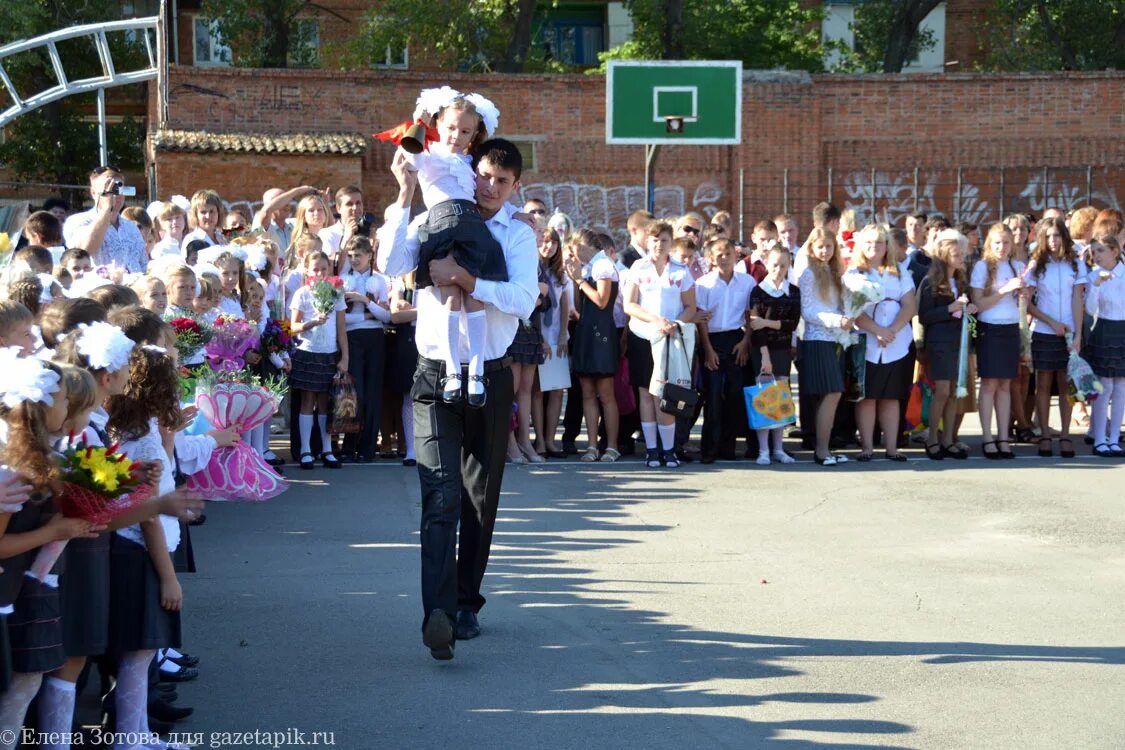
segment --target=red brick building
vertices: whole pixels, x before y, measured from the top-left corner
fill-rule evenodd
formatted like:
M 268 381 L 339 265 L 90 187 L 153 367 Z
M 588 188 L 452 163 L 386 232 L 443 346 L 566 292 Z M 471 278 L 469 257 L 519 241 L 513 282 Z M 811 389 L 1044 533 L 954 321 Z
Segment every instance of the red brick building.
M 1041 212 L 1046 206 L 1117 205 L 1125 190 L 1125 143 L 1118 135 L 1125 126 L 1124 74 L 811 76 L 801 73 L 746 73 L 743 96 L 744 142 L 739 146 L 663 147 L 656 173 L 658 212 L 672 214 L 694 209 L 708 215 L 725 208 L 749 222 L 787 208 L 803 219 L 816 201 L 829 197 L 861 215 L 895 220 L 916 208 L 976 222 L 994 220 L 1004 211 Z M 361 184 L 371 207 L 385 206 L 395 192 L 388 167 L 394 148 L 371 140 L 369 135 L 406 117 L 420 88 L 444 82 L 494 98 L 501 110 L 500 133 L 518 142 L 526 157 L 522 195 L 542 197 L 583 223 L 620 231 L 628 212 L 643 206 L 643 147 L 606 145 L 604 78 L 578 75 L 473 76 L 402 71 L 331 72 L 172 67 L 167 126 L 148 140 L 158 196 L 213 187 L 231 201 L 254 201 L 269 186 Z M 238 135 L 227 140 L 199 133 Z

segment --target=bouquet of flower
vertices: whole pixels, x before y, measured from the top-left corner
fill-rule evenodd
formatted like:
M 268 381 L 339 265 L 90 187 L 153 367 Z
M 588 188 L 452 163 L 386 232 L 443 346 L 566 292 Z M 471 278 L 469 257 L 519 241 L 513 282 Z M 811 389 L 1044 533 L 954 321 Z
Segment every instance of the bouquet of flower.
M 59 461 L 61 472 L 61 490 L 55 498 L 61 512 L 68 517 L 81 518 L 95 524 L 103 524 L 147 499 L 152 488 L 141 483 L 137 464 L 124 455 L 116 452 L 116 446 L 88 446 L 81 442 L 64 451 Z M 55 541 L 43 546 L 31 566 L 31 575 L 43 582 L 67 543 Z
M 233 446 L 215 449 L 206 468 L 188 477 L 187 486 L 209 500 L 219 499 L 262 501 L 275 497 L 287 489 L 287 483 L 273 471 L 256 451 L 244 442 Z M 201 377 L 197 384 L 196 403 L 202 415 L 217 429 L 233 428 L 237 432 L 247 432 L 265 423 L 276 411 L 280 403 L 280 396 L 271 387 L 232 379 L 251 377 L 242 373 L 217 372 L 208 377 Z
M 859 317 L 869 305 L 873 305 L 884 299 L 881 286 L 870 280 L 864 273 L 850 272 L 843 275 L 842 280 L 844 288 L 842 298 L 843 315 L 853 320 Z M 837 331 L 838 343 L 845 348 L 857 343 L 858 337 L 851 331 Z
M 957 371 L 957 376 L 955 397 L 960 398 L 968 397 L 969 340 L 976 337 L 976 318 L 967 312 L 960 310 L 954 313 L 955 317 L 962 316 Z
M 282 365 L 282 361 L 290 355 L 295 348 L 295 341 L 289 320 L 278 320 L 270 318 L 267 322 L 261 337 L 260 344 L 261 351 L 269 357 L 274 366 L 280 369 Z
M 246 368 L 245 353 L 258 346 L 259 338 L 256 326 L 244 320 L 223 316 L 216 319 L 211 339 L 205 346 L 208 362 L 215 371 L 237 371 Z
M 181 362 L 187 362 L 193 357 L 211 340 L 212 334 L 210 327 L 198 320 L 186 317 L 181 317 L 170 320 L 169 322 L 175 333 L 175 344 Z
M 1067 372 L 1071 387 L 1070 392 L 1070 400 L 1085 403 L 1089 403 L 1097 399 L 1104 389 L 1100 379 L 1095 375 L 1090 366 L 1078 353 L 1071 351 L 1068 359 Z M 1067 332 L 1066 339 L 1068 347 L 1072 344 L 1072 334 Z
M 338 276 L 332 276 L 324 279 L 310 279 L 308 285 L 312 292 L 314 310 L 319 314 L 327 315 L 333 312 L 343 297 L 343 282 Z

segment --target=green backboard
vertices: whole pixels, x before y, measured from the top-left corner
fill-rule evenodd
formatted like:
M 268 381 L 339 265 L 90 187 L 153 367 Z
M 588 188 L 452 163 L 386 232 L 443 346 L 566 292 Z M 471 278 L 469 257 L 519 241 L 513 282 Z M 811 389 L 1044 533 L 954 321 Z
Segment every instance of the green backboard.
M 607 144 L 623 144 L 738 145 L 741 141 L 742 61 L 609 61 L 607 70 L 606 107 Z M 668 134 L 665 117 L 683 117 L 683 133 Z

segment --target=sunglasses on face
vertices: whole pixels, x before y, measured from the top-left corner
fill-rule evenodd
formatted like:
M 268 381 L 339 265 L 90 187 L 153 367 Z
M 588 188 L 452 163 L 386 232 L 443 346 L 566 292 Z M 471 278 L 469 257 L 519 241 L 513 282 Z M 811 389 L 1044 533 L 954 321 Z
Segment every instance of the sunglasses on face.
M 697 227 L 689 226 L 682 227 L 682 232 L 699 235 L 701 233 L 701 229 Z
M 527 212 L 533 215 L 546 215 L 547 211 L 544 209 L 533 209 Z

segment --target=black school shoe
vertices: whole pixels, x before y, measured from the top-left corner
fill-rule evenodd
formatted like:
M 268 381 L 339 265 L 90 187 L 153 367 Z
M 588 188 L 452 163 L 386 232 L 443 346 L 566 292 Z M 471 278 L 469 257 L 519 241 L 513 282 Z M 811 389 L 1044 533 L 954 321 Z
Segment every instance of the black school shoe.
M 325 468 L 330 469 L 337 469 L 341 468 L 341 461 L 335 457 L 331 452 L 321 453 L 321 460 Z M 303 464 L 301 468 L 304 468 Z
M 430 649 L 431 655 L 435 660 L 451 660 L 454 655 L 454 625 L 446 613 L 440 609 L 435 609 L 430 614 L 423 628 L 423 644 Z

